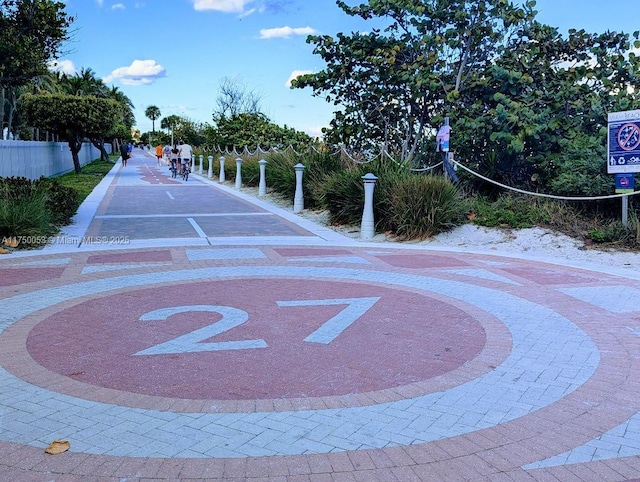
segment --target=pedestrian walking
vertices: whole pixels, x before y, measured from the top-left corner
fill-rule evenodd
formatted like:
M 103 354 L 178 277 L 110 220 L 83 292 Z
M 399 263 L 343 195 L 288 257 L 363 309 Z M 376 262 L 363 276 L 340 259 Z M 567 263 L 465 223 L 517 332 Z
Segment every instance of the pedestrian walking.
M 122 162 L 122 166 L 126 168 L 127 161 L 130 155 L 129 152 L 129 145 L 123 142 L 120 147 L 120 150 Z
M 156 150 L 157 164 L 159 166 L 161 165 L 161 161 L 163 156 L 163 146 L 159 144 L 158 144 L 155 149 Z

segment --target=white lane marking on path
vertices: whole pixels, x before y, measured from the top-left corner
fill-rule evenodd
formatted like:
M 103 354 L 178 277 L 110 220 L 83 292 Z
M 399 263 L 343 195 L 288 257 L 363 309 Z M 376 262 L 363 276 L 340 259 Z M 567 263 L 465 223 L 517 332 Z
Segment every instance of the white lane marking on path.
M 167 196 L 172 200 L 175 200 L 174 196 L 168 191 L 166 191 Z
M 207 235 L 193 218 L 189 217 L 187 219 L 199 236 L 201 238 L 207 238 Z
M 158 283 L 227 278 L 290 278 L 380 283 L 436 293 L 467 303 L 492 314 L 512 332 L 513 349 L 505 361 L 489 373 L 451 389 L 414 398 L 368 406 L 318 410 L 245 413 L 179 413 L 133 408 L 81 399 L 44 389 L 22 381 L 0 367 L 0 408 L 2 423 L 0 439 L 45 448 L 53 434 L 71 440 L 74 451 L 96 454 L 144 457 L 241 457 L 312 453 L 378 448 L 423 443 L 472 432 L 522 417 L 557 401 L 577 389 L 594 374 L 600 359 L 597 347 L 584 331 L 552 309 L 507 293 L 470 284 L 415 275 L 329 267 L 217 267 L 127 275 L 45 289 L 5 299 L 0 317 L 0 331 L 29 314 L 63 302 L 116 289 L 144 287 Z M 180 444 L 175 443 L 175 433 L 180 433 Z

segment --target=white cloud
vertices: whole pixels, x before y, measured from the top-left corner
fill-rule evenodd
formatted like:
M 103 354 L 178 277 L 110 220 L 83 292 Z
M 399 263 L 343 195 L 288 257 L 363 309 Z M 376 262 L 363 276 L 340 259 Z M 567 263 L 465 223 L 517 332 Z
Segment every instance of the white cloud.
M 113 4 L 111 7 L 112 10 L 123 10 L 126 8 L 124 4 L 120 3 L 115 3 L 117 4 Z
M 290 89 L 292 81 L 296 78 L 301 75 L 309 74 L 313 73 L 312 71 L 308 70 L 293 70 L 286 82 L 285 86 Z
M 75 66 L 71 60 L 55 60 L 48 63 L 48 69 L 53 72 L 60 72 L 69 75 L 74 75 L 79 71 Z
M 322 129 L 329 127 L 328 125 L 326 126 L 319 126 L 309 127 L 305 129 L 305 131 L 309 136 L 322 139 L 324 135 L 322 131 Z
M 167 76 L 165 68 L 158 64 L 153 60 L 135 60 L 128 66 L 119 68 L 111 72 L 109 76 L 103 80 L 106 84 L 115 80 L 119 80 L 122 85 L 149 85 L 159 78 Z
M 311 35 L 317 32 L 316 30 L 310 27 L 304 27 L 294 28 L 287 26 L 275 28 L 268 29 L 264 29 L 260 30 L 260 39 L 283 38 L 289 38 L 295 35 Z
M 245 13 L 245 7 L 253 2 L 253 0 L 193 0 L 195 11 L 213 10 L 225 13 Z

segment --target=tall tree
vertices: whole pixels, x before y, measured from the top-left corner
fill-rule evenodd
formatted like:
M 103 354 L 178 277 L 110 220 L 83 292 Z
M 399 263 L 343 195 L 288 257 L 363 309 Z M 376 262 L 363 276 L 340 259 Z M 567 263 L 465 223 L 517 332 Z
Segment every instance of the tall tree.
M 292 82 L 292 88 L 312 87 L 315 96 L 325 96 L 328 101 L 340 106 L 332 125 L 330 139 L 360 148 L 382 143 L 406 159 L 414 156 L 422 144 L 424 133 L 438 128 L 448 105 L 467 85 L 474 72 L 482 71 L 491 63 L 499 46 L 527 13 L 504 0 L 388 0 L 383 2 L 373 0 L 352 8 L 340 0 L 336 3 L 346 14 L 367 20 L 374 19 L 385 28 L 372 28 L 370 33 L 337 34 L 337 40 L 330 36 L 310 36 L 306 41 L 315 45 L 314 53 L 320 55 L 328 66 L 321 72 L 301 76 Z
M 0 0 L 0 130 L 5 127 L 5 107 L 7 99 L 17 99 L 17 93 L 8 91 L 27 84 L 35 77 L 48 74 L 47 63 L 59 56 L 63 43 L 69 39 L 68 30 L 74 19 L 65 12 L 65 6 L 63 2 L 47 0 Z M 8 106 L 15 108 L 15 103 Z
M 151 120 L 152 120 L 152 132 L 154 136 L 155 134 L 155 120 L 160 118 L 161 114 L 160 110 L 157 106 L 153 105 L 152 106 L 148 106 L 145 111 L 145 116 Z
M 284 148 L 291 146 L 295 148 L 306 147 L 312 143 L 313 139 L 306 134 L 286 126 L 281 127 L 271 122 L 263 113 L 242 113 L 228 119 L 224 118 L 219 121 L 215 130 L 215 139 L 209 140 L 218 145 L 230 148 L 245 148 L 254 149 L 259 146 L 266 150 L 271 147 Z
M 225 76 L 222 81 L 216 101 L 217 107 L 213 114 L 213 120 L 216 122 L 221 119 L 229 119 L 241 114 L 247 113 L 252 114 L 261 112 L 260 102 L 261 98 L 255 91 L 251 91 L 237 79 L 232 79 Z
M 161 121 L 161 128 L 170 131 L 171 137 L 171 144 L 174 145 L 175 143 L 174 135 L 179 128 L 183 121 L 181 117 L 177 115 L 171 115 L 164 117 Z
M 92 96 L 79 96 L 63 94 L 46 94 L 42 95 L 24 94 L 22 102 L 22 108 L 29 124 L 57 134 L 67 141 L 72 154 L 75 172 L 80 174 L 81 168 L 78 154 L 85 138 L 100 139 L 109 134 L 118 123 L 122 114 L 121 107 L 116 101 Z
M 640 61 L 631 51 L 630 35 L 612 32 L 593 34 L 571 29 L 565 39 L 556 29 L 536 21 L 535 0 L 528 0 L 518 7 L 508 0 L 371 0 L 352 8 L 342 1 L 336 3 L 346 14 L 375 22 L 368 34 L 310 36 L 307 40 L 327 64 L 320 72 L 299 77 L 291 83 L 294 88 L 312 87 L 314 96 L 322 95 L 339 107 L 326 139 L 361 148 L 384 145 L 404 159 L 434 156 L 435 134 L 446 116 L 451 118 L 452 134 L 451 145 L 459 159 L 468 160 L 482 171 L 515 182 L 521 186 L 545 190 L 552 186 L 576 184 L 558 181 L 560 175 L 572 172 L 574 160 L 593 166 L 593 171 L 601 175 L 605 166 L 601 148 L 594 153 L 593 146 L 605 146 L 607 112 L 640 108 Z M 596 182 L 590 186 L 602 186 L 607 183 Z
M 90 139 L 94 146 L 99 149 L 103 160 L 108 160 L 108 154 L 104 146 L 106 140 L 111 141 L 116 139 L 129 138 L 131 126 L 135 123 L 132 111 L 132 104 L 129 98 L 121 92 L 118 88 L 114 86 L 110 88 L 105 85 L 102 79 L 98 78 L 93 70 L 89 68 L 83 68 L 78 73 L 71 75 L 60 73 L 58 75 L 58 84 L 60 92 L 73 96 L 88 97 L 114 100 L 120 107 L 121 114 L 118 118 L 117 123 L 113 125 L 111 130 L 105 131 L 101 131 L 98 137 L 91 137 Z

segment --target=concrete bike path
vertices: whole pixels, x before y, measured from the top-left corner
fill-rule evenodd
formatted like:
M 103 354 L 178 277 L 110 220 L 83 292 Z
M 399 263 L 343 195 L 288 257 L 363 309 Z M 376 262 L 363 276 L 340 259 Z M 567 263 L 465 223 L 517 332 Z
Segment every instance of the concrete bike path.
M 170 179 L 154 158 L 138 155 L 125 167 L 116 166 L 99 199 L 90 199 L 74 228 L 65 234 L 85 241 L 0 257 L 0 480 L 57 480 L 423 480 L 632 480 L 640 471 L 640 278 L 602 269 L 571 267 L 536 260 L 358 242 L 327 233 L 324 229 L 195 176 L 186 183 Z M 54 457 L 43 452 L 52 440 L 69 440 L 70 450 Z M 265 224 L 244 221 L 249 218 L 266 219 Z

